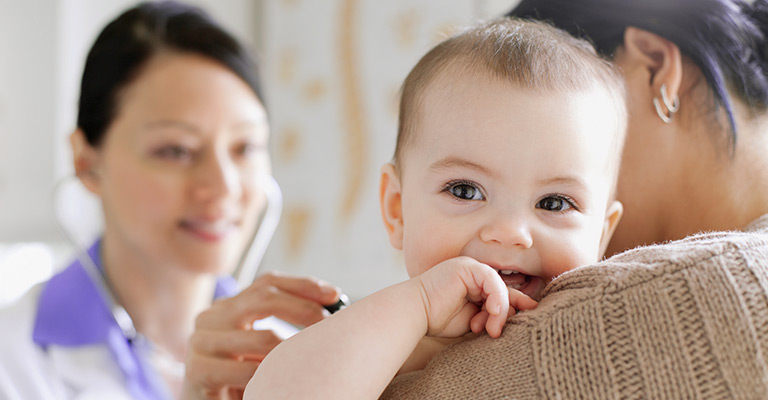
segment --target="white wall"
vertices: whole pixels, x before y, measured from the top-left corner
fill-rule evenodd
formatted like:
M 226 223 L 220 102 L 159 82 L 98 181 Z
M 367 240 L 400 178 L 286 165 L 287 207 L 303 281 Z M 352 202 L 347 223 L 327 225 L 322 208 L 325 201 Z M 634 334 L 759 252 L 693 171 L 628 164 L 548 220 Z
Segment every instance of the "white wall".
M 45 229 L 46 219 L 43 211 L 47 210 L 48 198 L 41 193 L 40 185 L 49 185 L 53 177 L 55 143 L 51 134 L 55 129 L 56 100 L 53 89 L 56 85 L 55 70 L 57 48 L 55 43 L 57 18 L 55 8 L 43 1 L 27 2 L 1 1 L 0 9 L 0 240 L 29 240 L 41 237 L 51 239 L 50 231 Z
M 476 18 L 495 15 L 511 7 L 514 0 L 197 0 L 189 2 L 203 6 L 247 45 L 260 51 L 273 133 L 272 145 L 275 175 L 283 188 L 286 201 L 282 223 L 264 262 L 264 268 L 318 276 L 339 285 L 355 299 L 406 277 L 399 254 L 390 248 L 379 218 L 377 191 L 379 167 L 391 157 L 396 131 L 396 95 L 402 80 L 421 55 L 449 31 Z M 0 242 L 43 241 L 60 250 L 61 241 L 51 218 L 51 188 L 58 178 L 72 173 L 67 138 L 75 124 L 79 79 L 86 53 L 104 23 L 135 2 L 128 0 L 0 0 Z M 97 226 L 96 206 L 83 202 L 73 185 L 65 190 L 62 206 L 70 225 Z M 55 253 L 57 266 L 63 266 L 69 254 Z

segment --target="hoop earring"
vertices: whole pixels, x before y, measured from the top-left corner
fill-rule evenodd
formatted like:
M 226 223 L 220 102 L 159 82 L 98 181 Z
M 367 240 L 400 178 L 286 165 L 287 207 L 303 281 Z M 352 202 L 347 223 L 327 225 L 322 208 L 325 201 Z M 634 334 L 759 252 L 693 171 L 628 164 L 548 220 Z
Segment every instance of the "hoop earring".
M 664 105 L 668 111 L 669 115 L 668 116 L 662 111 L 660 103 L 657 97 L 653 97 L 653 102 L 655 109 L 657 113 L 660 118 L 664 123 L 669 124 L 672 122 L 674 114 L 679 110 L 679 100 L 678 96 L 675 96 L 673 101 L 670 101 L 667 91 L 666 84 L 661 85 L 660 92 Z

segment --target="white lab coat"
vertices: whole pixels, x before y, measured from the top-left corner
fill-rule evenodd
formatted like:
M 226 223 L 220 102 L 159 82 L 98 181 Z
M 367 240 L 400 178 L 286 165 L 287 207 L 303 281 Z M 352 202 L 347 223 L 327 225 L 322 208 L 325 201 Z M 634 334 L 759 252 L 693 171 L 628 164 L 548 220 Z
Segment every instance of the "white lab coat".
M 18 301 L 5 309 L 0 309 L 0 400 L 105 399 L 116 400 L 137 398 L 166 399 L 171 397 L 168 388 L 143 355 L 148 343 L 140 341 L 128 341 L 109 312 L 109 308 L 78 260 L 47 282 L 37 285 Z M 283 321 L 270 317 L 254 323 L 254 329 L 271 329 L 285 339 L 298 329 Z M 237 293 L 233 278 L 219 278 L 214 298 L 227 297 Z M 100 268 L 99 240 L 88 250 L 92 260 Z
M 109 313 L 109 309 L 78 262 L 74 263 L 47 282 L 35 286 L 17 302 L 0 310 L 0 400 L 104 399 L 117 400 L 134 398 L 161 399 L 171 398 L 165 384 L 140 353 L 146 344 L 138 343 L 128 344 Z M 272 317 L 254 323 L 254 329 L 271 329 L 285 339 L 297 331 L 296 327 Z M 228 297 L 236 292 L 232 278 L 223 278 L 218 281 L 215 297 Z M 92 260 L 99 266 L 98 242 L 90 248 Z
M 101 399 L 119 400 L 132 398 L 125 386 L 123 375 L 116 364 L 108 348 L 102 345 L 74 347 L 49 346 L 45 351 L 32 341 L 32 333 L 39 295 L 43 284 L 39 284 L 32 289 L 17 302 L 0 311 L 0 400 L 43 400 L 76 399 L 80 400 Z

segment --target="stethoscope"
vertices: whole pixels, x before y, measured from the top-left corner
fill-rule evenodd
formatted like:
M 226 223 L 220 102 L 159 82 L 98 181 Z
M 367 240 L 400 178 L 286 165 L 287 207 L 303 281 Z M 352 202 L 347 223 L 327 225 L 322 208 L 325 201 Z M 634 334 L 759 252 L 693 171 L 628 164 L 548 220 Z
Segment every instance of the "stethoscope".
M 65 225 L 57 208 L 61 187 L 70 180 L 66 178 L 58 181 L 54 187 L 52 197 L 53 219 L 60 233 L 75 251 L 75 256 L 106 303 L 113 318 L 127 340 L 132 343 L 150 343 L 136 328 L 132 319 L 125 309 L 117 300 L 114 292 L 84 245 L 79 242 Z M 266 199 L 266 206 L 255 231 L 248 242 L 246 249 L 241 256 L 233 274 L 241 290 L 246 287 L 254 281 L 260 264 L 274 234 L 281 216 L 283 200 L 282 193 L 278 184 L 270 174 L 264 181 L 263 189 Z M 161 356 L 155 358 L 161 368 L 174 375 L 183 376 L 184 370 L 184 364 L 171 359 L 167 356 Z

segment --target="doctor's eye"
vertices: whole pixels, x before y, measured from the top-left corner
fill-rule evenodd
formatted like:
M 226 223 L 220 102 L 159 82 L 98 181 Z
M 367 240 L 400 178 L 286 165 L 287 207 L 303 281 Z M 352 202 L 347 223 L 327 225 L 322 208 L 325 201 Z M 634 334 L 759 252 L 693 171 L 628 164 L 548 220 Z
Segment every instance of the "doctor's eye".
M 485 197 L 475 183 L 466 181 L 454 181 L 448 183 L 443 191 L 448 193 L 458 199 L 472 201 L 485 200 Z
M 256 152 L 257 148 L 258 147 L 254 144 L 250 143 L 244 143 L 237 148 L 237 152 L 242 155 L 249 155 Z
M 558 194 L 551 194 L 553 195 L 548 195 L 538 201 L 535 208 L 546 210 L 544 211 L 559 212 L 563 212 L 567 211 L 571 209 L 578 211 L 579 209 L 576 205 L 574 200 L 567 196 Z
M 244 142 L 240 144 L 236 145 L 234 150 L 236 154 L 241 157 L 251 157 L 266 152 L 267 146 L 254 142 Z
M 191 160 L 193 153 L 189 148 L 183 146 L 175 145 L 170 145 L 162 147 L 154 152 L 158 157 L 169 160 L 174 161 L 184 161 Z

